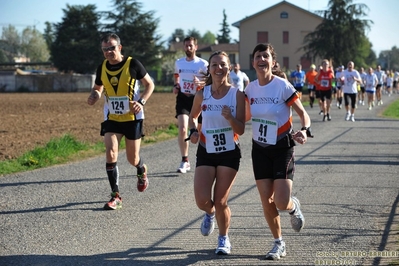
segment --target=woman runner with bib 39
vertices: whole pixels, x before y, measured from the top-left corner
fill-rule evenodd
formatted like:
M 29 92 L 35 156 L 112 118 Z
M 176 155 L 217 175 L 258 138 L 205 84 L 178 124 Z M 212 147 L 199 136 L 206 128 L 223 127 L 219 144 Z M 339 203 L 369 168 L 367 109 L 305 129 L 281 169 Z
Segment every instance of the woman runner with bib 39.
M 199 142 L 197 150 L 197 160 L 194 178 L 194 191 L 196 203 L 199 209 L 203 210 L 205 214 L 201 226 L 202 235 L 207 236 L 213 233 L 215 218 L 219 229 L 218 244 L 215 253 L 219 255 L 230 254 L 231 248 L 228 232 L 230 225 L 231 211 L 227 203 L 230 192 L 238 171 L 241 155 L 238 136 L 244 134 L 245 124 L 245 97 L 243 93 L 229 83 L 229 73 L 231 69 L 229 57 L 225 52 L 217 51 L 210 56 L 209 63 L 209 74 L 204 88 L 196 93 L 189 118 L 190 134 L 190 139 L 193 144 Z M 202 112 L 202 120 L 201 133 L 195 128 L 196 120 Z

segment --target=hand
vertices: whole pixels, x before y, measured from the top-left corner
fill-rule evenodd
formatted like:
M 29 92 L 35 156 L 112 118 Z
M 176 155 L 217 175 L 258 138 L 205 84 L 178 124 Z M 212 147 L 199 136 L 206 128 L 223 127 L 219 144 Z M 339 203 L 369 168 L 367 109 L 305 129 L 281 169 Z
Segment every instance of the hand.
M 300 130 L 298 131 L 293 134 L 292 135 L 293 139 L 300 144 L 305 144 L 307 140 L 307 136 L 305 131 Z
M 204 87 L 205 85 L 205 81 L 206 77 L 204 75 L 198 76 L 194 75 L 194 80 L 193 78 L 194 86 L 195 86 L 197 91 Z
M 132 114 L 136 114 L 140 112 L 143 108 L 142 104 L 141 104 L 136 101 L 129 101 L 129 106 L 131 115 Z
M 174 85 L 173 88 L 173 92 L 174 94 L 178 94 L 178 92 L 179 92 L 181 88 L 180 87 L 180 83 L 179 85 L 178 83 Z
M 190 137 L 190 139 L 191 143 L 196 144 L 198 142 L 199 138 L 199 134 L 198 132 L 194 132 Z
M 223 105 L 222 111 L 221 113 L 223 117 L 227 120 L 231 120 L 233 118 L 230 107 L 229 107 L 225 105 L 224 107 Z
M 98 100 L 101 96 L 101 93 L 97 90 L 92 90 L 92 91 L 89 96 L 87 102 L 90 105 L 94 105 Z

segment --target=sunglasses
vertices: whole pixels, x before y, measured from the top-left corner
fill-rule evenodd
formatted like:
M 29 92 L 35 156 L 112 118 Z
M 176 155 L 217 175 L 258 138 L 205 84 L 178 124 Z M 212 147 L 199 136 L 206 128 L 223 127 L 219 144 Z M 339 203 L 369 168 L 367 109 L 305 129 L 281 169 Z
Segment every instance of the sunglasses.
M 101 48 L 103 52 L 112 51 L 114 51 L 116 48 L 116 46 L 112 46 L 108 47 L 103 47 Z

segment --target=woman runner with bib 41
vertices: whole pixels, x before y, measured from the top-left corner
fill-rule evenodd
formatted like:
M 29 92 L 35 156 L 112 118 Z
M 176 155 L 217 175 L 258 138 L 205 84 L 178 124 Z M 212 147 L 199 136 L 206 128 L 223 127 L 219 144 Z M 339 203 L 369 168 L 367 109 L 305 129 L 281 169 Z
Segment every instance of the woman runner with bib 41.
M 269 44 L 257 44 L 252 53 L 253 59 L 252 63 L 257 75 L 257 79 L 250 83 L 245 90 L 246 96 L 249 103 L 246 108 L 246 120 L 252 120 L 252 157 L 253 169 L 257 187 L 261 199 L 264 215 L 274 239 L 274 246 L 266 255 L 266 259 L 277 260 L 286 255 L 286 250 L 282 235 L 279 211 L 286 211 L 290 214 L 292 228 L 298 232 L 303 228 L 305 220 L 300 209 L 299 200 L 291 195 L 294 172 L 294 140 L 301 144 L 306 143 L 307 137 L 311 135 L 310 127 L 311 121 L 301 102 L 297 91 L 288 81 L 275 75 L 279 71 L 276 67 L 276 54 L 273 47 Z M 291 107 L 295 110 L 300 119 L 302 129 L 293 133 Z

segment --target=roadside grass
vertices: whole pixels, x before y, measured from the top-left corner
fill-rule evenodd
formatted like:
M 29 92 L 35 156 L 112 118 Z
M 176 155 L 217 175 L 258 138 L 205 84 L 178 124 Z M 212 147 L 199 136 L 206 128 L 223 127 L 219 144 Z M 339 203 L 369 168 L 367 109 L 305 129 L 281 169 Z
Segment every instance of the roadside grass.
M 0 176 L 19 172 L 30 171 L 36 169 L 67 163 L 73 162 L 104 154 L 105 151 L 104 142 L 99 142 L 95 144 L 89 144 L 77 141 L 76 138 L 68 134 L 67 134 L 59 138 L 52 139 L 44 146 L 37 147 L 31 151 L 25 153 L 17 159 L 8 160 L 0 162 Z M 170 139 L 176 137 L 178 133 L 177 125 L 172 124 L 166 129 L 157 131 L 150 136 L 142 138 L 142 146 Z M 122 138 L 120 145 L 120 149 L 125 149 L 125 142 Z

